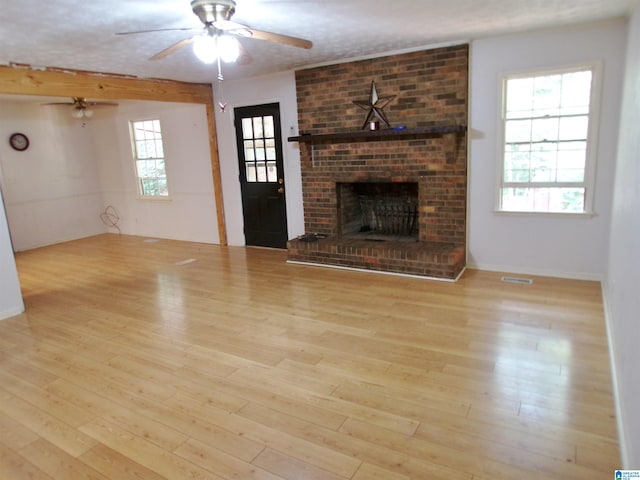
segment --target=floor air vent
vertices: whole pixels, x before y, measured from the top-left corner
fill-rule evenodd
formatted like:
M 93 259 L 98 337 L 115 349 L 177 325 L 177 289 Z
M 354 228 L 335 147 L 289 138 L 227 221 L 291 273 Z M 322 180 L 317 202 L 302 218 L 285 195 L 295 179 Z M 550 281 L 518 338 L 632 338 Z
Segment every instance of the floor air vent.
M 526 284 L 528 285 L 533 284 L 533 280 L 524 278 L 505 276 L 504 275 L 501 279 L 502 281 L 507 283 L 522 284 Z

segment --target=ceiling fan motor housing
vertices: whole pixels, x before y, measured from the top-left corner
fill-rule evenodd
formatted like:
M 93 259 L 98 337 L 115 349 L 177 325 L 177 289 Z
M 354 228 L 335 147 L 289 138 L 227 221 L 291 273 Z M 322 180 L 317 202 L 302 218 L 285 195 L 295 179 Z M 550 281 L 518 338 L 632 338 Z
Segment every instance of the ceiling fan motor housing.
M 229 20 L 235 11 L 235 0 L 191 0 L 191 7 L 193 11 L 205 25 L 209 25 L 215 22 L 225 20 L 223 21 Z

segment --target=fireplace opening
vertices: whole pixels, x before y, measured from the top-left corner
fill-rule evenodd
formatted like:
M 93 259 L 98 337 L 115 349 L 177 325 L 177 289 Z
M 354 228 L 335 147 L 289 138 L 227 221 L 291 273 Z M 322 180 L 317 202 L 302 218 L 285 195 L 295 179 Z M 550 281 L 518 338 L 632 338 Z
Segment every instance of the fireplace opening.
M 376 241 L 395 240 L 418 241 L 418 182 L 356 182 L 354 183 L 336 183 L 338 215 L 338 233 L 342 236 L 362 238 L 366 240 Z

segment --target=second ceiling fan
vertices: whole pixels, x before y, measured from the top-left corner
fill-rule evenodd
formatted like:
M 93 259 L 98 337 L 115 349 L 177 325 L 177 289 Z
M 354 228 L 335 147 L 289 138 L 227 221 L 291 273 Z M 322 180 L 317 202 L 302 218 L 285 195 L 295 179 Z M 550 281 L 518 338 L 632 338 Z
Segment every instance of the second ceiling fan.
M 150 58 L 152 60 L 160 60 L 193 43 L 196 55 L 206 63 L 212 63 L 217 60 L 234 61 L 238 58 L 240 47 L 235 37 L 240 36 L 274 42 L 295 47 L 308 49 L 312 47 L 311 41 L 291 36 L 259 30 L 230 20 L 235 12 L 236 2 L 232 0 L 191 0 L 191 7 L 193 11 L 204 25 L 204 29 L 201 33 L 179 41 L 161 51 Z M 120 35 L 179 30 L 184 31 L 195 30 L 192 28 L 168 28 L 117 33 Z

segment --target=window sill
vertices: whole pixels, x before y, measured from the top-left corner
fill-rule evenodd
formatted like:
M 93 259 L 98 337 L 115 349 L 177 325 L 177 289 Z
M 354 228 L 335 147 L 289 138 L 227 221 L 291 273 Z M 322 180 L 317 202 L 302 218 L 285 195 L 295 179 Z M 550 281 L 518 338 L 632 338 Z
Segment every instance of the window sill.
M 169 202 L 172 200 L 170 196 L 137 196 L 137 200 L 139 201 L 158 202 L 162 203 L 165 202 Z
M 562 219 L 575 218 L 584 218 L 589 219 L 598 215 L 594 212 L 582 212 L 578 213 L 570 212 L 565 213 L 559 212 L 539 212 L 517 211 L 494 210 L 494 214 L 499 216 L 518 217 L 527 217 L 558 218 Z

